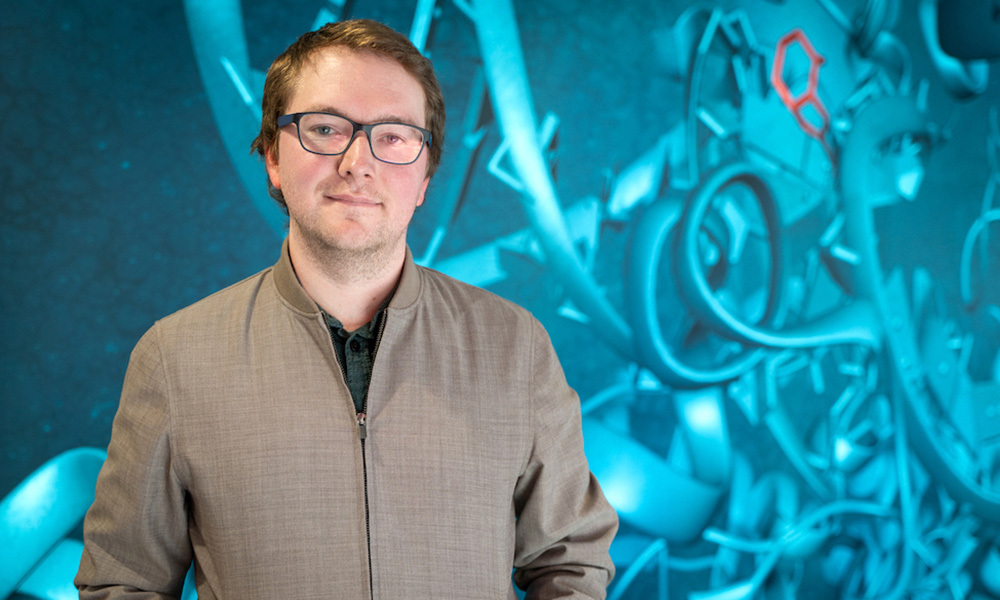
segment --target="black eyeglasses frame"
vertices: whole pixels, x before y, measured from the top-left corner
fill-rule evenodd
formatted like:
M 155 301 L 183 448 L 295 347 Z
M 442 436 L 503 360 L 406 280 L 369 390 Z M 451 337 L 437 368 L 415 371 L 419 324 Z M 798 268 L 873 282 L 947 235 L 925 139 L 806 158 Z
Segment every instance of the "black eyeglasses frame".
M 277 127 L 281 129 L 295 122 L 297 136 L 301 147 L 308 152 L 324 156 L 337 156 L 345 153 L 353 143 L 359 131 L 365 132 L 369 147 L 373 157 L 383 163 L 397 165 L 408 165 L 417 161 L 422 154 L 424 146 L 430 146 L 432 141 L 432 135 L 431 131 L 409 123 L 397 122 L 383 122 L 368 124 L 360 124 L 342 115 L 320 111 L 306 111 L 308 112 L 291 113 L 279 116 L 276 121 Z M 343 119 L 351 124 L 353 129 L 349 143 L 340 153 L 327 153 L 317 152 L 308 148 L 302 140 L 299 125 L 301 119 L 305 116 L 311 114 L 320 114 L 333 116 Z M 388 161 L 377 156 L 371 143 L 372 132 L 373 128 L 380 125 L 404 125 L 416 129 L 422 133 L 425 138 L 420 150 L 412 161 L 403 163 Z

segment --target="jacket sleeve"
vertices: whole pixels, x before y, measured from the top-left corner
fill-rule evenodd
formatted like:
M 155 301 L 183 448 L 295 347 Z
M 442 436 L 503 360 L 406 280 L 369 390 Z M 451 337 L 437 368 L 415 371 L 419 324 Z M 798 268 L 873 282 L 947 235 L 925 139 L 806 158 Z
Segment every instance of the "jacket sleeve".
M 75 582 L 82 600 L 125 598 L 179 598 L 191 558 L 185 491 L 174 472 L 170 444 L 169 386 L 154 326 L 138 343 L 132 354 L 126 375 L 119 407 L 113 423 L 107 459 L 98 477 L 95 500 L 84 521 L 84 550 Z
M 618 517 L 605 498 L 596 480 L 589 470 L 583 447 L 579 398 L 569 386 L 548 336 L 540 324 L 532 318 L 533 331 L 531 392 L 533 404 L 534 436 L 532 448 L 524 470 L 515 487 L 515 509 L 517 513 L 514 582 L 526 592 L 526 600 L 544 600 L 556 598 L 606 598 L 606 589 L 614 575 L 614 566 L 610 559 L 609 548 L 618 527 Z

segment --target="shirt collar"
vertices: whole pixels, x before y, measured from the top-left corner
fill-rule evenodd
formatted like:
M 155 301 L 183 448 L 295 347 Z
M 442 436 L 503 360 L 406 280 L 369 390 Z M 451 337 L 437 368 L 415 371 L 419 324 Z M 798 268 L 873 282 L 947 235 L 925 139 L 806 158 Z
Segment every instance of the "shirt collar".
M 345 330 L 342 323 L 335 317 L 323 311 L 324 316 L 328 326 L 332 328 L 338 336 L 345 340 L 349 338 L 353 335 L 358 335 L 366 339 L 371 340 L 375 338 L 379 322 L 396 291 L 395 288 L 383 302 L 371 320 L 352 332 Z

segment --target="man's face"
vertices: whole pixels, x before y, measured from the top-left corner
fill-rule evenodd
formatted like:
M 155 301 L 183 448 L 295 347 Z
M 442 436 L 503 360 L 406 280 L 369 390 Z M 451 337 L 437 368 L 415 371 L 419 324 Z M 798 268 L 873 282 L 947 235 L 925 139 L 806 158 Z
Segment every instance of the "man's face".
M 293 248 L 307 248 L 322 257 L 331 250 L 348 252 L 358 256 L 403 252 L 406 231 L 416 206 L 422 204 L 429 179 L 426 174 L 428 153 L 425 149 L 417 161 L 408 165 L 397 165 L 381 162 L 372 155 L 366 133 L 359 132 L 347 151 L 337 156 L 317 155 L 304 150 L 298 141 L 296 125 L 291 124 L 280 130 L 276 153 L 272 150 L 266 156 L 266 167 L 272 184 L 283 191 L 289 214 L 289 241 Z M 284 113 L 315 112 L 336 113 L 363 124 L 392 121 L 425 127 L 425 104 L 423 91 L 418 81 L 391 59 L 340 47 L 318 50 L 304 65 Z

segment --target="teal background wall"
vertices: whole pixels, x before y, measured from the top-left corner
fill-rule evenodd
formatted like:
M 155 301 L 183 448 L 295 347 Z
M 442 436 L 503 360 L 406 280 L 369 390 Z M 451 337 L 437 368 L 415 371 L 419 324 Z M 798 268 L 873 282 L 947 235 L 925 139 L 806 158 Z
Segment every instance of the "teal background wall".
M 524 304 L 544 322 L 583 405 L 588 458 L 623 521 L 613 552 L 620 573 L 610 593 L 617 598 L 721 598 L 1000 597 L 1000 269 L 1000 125 L 997 69 L 1000 5 L 991 0 L 943 3 L 919 1 L 724 2 L 695 6 L 679 2 L 225 2 L 4 2 L 0 24 L 1 315 L 0 358 L 0 547 L 0 596 L 61 598 L 98 454 L 62 454 L 73 449 L 106 447 L 130 348 L 154 320 L 274 263 L 284 224 L 267 196 L 263 170 L 247 152 L 256 129 L 262 71 L 300 32 L 341 15 L 376 18 L 413 35 L 434 61 L 449 105 L 445 160 L 411 229 L 410 245 L 423 262 Z

